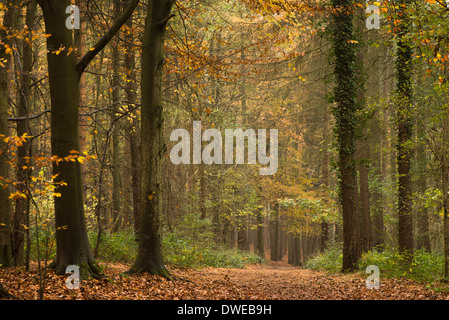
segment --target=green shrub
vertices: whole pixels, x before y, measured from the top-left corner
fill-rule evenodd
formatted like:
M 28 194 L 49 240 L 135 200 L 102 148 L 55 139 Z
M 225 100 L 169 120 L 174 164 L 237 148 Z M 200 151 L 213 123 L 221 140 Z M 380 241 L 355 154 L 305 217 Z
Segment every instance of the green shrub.
M 431 253 L 419 250 L 414 252 L 413 260 L 410 264 L 404 256 L 394 249 L 387 249 L 382 252 L 374 251 L 369 251 L 362 256 L 358 263 L 358 270 L 364 273 L 368 265 L 375 265 L 380 269 L 381 277 L 402 278 L 406 278 L 423 282 L 432 282 L 443 278 L 444 258 L 441 253 Z M 313 270 L 326 271 L 336 273 L 341 272 L 342 262 L 342 250 L 340 246 L 334 246 L 323 253 L 306 262 L 304 266 Z
M 130 229 L 126 229 L 121 231 L 113 233 L 103 232 L 101 236 L 98 255 L 97 259 L 115 262 L 132 263 L 135 259 L 137 255 L 138 246 L 133 230 Z M 98 232 L 89 232 L 89 239 L 91 248 L 95 248 Z
M 167 265 L 175 267 L 183 268 L 187 267 L 196 268 L 208 266 L 215 267 L 241 268 L 248 264 L 257 264 L 262 262 L 262 259 L 253 253 L 234 249 L 229 249 L 214 245 L 212 247 L 206 246 L 204 242 L 192 239 L 175 232 L 164 234 L 162 247 L 164 260 Z M 120 262 L 128 264 L 132 264 L 137 256 L 138 246 L 133 229 L 127 229 L 115 233 L 103 232 L 101 236 L 99 250 L 97 259 L 112 262 Z M 42 262 L 45 258 L 45 252 L 48 251 L 48 262 L 50 262 L 56 257 L 54 234 L 46 230 L 39 229 L 40 257 Z M 34 229 L 30 230 L 32 248 L 30 252 L 31 260 L 37 260 L 36 233 Z M 91 231 L 88 235 L 91 248 L 95 247 L 98 233 Z
M 309 268 L 314 270 L 323 271 L 327 271 L 335 273 L 341 271 L 342 267 L 342 249 L 340 245 L 336 244 L 326 250 L 322 253 L 305 262 L 304 265 L 305 268 Z
M 431 252 L 431 253 L 419 250 L 415 251 L 412 262 L 408 263 L 405 258 L 395 250 L 389 249 L 382 252 L 371 251 L 363 255 L 363 256 L 359 262 L 359 270 L 364 271 L 368 265 L 376 265 L 378 266 L 382 276 L 398 278 L 402 277 L 420 281 L 431 282 L 436 280 L 440 280 L 443 276 L 444 260 L 443 254 Z
M 164 236 L 163 249 L 164 259 L 167 264 L 178 267 L 192 267 L 192 268 L 208 266 L 213 267 L 220 267 L 241 268 L 248 264 L 256 264 L 262 262 L 261 258 L 254 253 L 242 251 L 235 249 L 226 249 L 214 246 L 214 248 L 203 247 L 199 246 L 192 240 L 177 233 L 170 233 Z
M 37 241 L 39 237 L 39 257 L 41 261 L 46 261 L 50 262 L 55 259 L 56 255 L 56 246 L 54 233 L 53 233 L 48 229 L 31 227 L 29 230 L 31 247 L 30 248 L 30 260 L 38 260 L 38 252 Z M 26 245 L 26 238 L 25 241 L 25 247 Z

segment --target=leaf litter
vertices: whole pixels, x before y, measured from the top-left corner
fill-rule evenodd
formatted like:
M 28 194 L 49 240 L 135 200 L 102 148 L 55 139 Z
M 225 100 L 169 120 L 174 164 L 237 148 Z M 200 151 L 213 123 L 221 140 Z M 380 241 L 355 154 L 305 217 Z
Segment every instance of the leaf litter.
M 362 300 L 449 300 L 448 285 L 441 290 L 442 284 L 436 287 L 406 279 L 381 278 L 380 289 L 367 289 L 366 284 L 366 277 L 363 273 L 345 274 L 329 274 L 293 266 L 282 262 L 271 262 L 267 264 L 249 265 L 242 269 L 209 267 L 198 269 L 184 269 L 168 268 L 172 276 L 171 280 L 145 273 L 132 275 L 123 274 L 131 266 L 119 263 L 100 263 L 104 270 L 105 278 L 100 280 L 81 281 L 80 289 L 74 290 L 67 289 L 65 282 L 68 276 L 57 275 L 51 270 L 45 270 L 45 284 L 44 299 L 51 300 Z M 7 290 L 18 299 L 27 300 L 38 300 L 39 276 L 37 266 L 34 262 L 27 273 L 24 267 L 10 268 L 0 268 L 0 281 Z

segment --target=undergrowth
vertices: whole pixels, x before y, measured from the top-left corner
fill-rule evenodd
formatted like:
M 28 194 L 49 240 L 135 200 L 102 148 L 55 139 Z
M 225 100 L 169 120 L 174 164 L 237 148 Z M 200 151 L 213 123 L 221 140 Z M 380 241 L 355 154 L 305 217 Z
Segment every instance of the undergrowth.
M 162 246 L 164 260 L 167 265 L 180 268 L 197 268 L 209 266 L 216 267 L 242 268 L 248 264 L 257 264 L 262 262 L 262 259 L 253 253 L 225 247 L 209 243 L 201 245 L 202 241 L 194 240 L 177 233 L 166 233 L 163 238 L 163 248 Z M 103 232 L 101 238 L 97 259 L 100 261 L 119 262 L 130 264 L 134 262 L 137 255 L 138 245 L 133 230 L 122 230 L 115 233 Z M 55 244 L 53 239 L 40 230 L 39 235 L 40 241 L 40 255 L 41 262 L 46 255 L 50 263 L 55 257 Z M 31 260 L 38 260 L 35 232 L 32 229 L 31 236 L 31 242 L 32 248 L 30 252 L 30 256 Z M 97 239 L 97 232 L 88 232 L 90 247 L 94 249 Z
M 364 273 L 368 265 L 375 265 L 379 267 L 381 277 L 394 278 L 404 278 L 422 282 L 433 283 L 431 282 L 439 281 L 443 278 L 444 262 L 444 257 L 442 253 L 434 252 L 428 252 L 420 250 L 415 251 L 412 262 L 408 263 L 403 255 L 393 248 L 389 248 L 381 252 L 377 251 L 369 251 L 362 256 L 358 263 L 358 271 Z M 304 267 L 315 270 L 324 271 L 335 273 L 341 272 L 342 266 L 342 250 L 341 246 L 333 246 L 321 254 L 304 263 Z

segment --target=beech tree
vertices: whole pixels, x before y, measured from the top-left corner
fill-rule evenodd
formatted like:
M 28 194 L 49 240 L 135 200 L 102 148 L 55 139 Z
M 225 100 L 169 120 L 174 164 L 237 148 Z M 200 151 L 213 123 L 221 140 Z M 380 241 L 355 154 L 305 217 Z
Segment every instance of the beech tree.
M 71 154 L 80 152 L 79 133 L 79 121 L 80 79 L 82 74 L 93 59 L 109 42 L 131 15 L 139 1 L 135 0 L 131 1 L 120 17 L 103 37 L 77 62 L 75 54 L 70 54 L 69 50 L 74 47 L 72 30 L 65 27 L 67 18 L 66 10 L 71 4 L 71 0 L 37 0 L 43 12 L 47 37 L 47 54 L 51 104 L 51 145 L 53 155 L 63 159 Z M 80 266 L 81 276 L 86 277 L 90 276 L 98 277 L 101 273 L 94 260 L 88 241 L 84 210 L 80 162 L 64 161 L 53 164 L 53 172 L 55 183 L 64 184 L 57 187 L 57 191 L 61 196 L 55 198 L 56 258 L 53 264 L 57 274 L 64 274 L 67 266 L 74 264 Z
M 164 41 L 167 23 L 171 17 L 171 10 L 175 0 L 153 0 L 148 4 L 144 35 L 142 42 L 141 111 L 141 183 L 139 229 L 139 246 L 136 260 L 129 272 L 147 272 L 164 276 L 168 276 L 168 272 L 165 267 L 162 255 L 162 240 L 160 232 L 160 222 L 162 210 L 161 168 L 165 147 L 163 140 L 163 123 L 162 86 L 164 59 Z

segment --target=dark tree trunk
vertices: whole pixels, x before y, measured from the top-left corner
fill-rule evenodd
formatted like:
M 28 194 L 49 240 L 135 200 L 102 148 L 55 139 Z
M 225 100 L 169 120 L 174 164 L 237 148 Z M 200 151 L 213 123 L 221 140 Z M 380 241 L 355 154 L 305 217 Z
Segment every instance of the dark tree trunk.
M 342 270 L 343 272 L 355 270 L 358 259 L 357 232 L 356 197 L 356 175 L 354 159 L 355 143 L 356 113 L 357 108 L 356 103 L 357 92 L 355 64 L 356 60 L 353 25 L 352 0 L 333 0 L 332 4 L 334 8 L 333 19 L 333 48 L 335 56 L 335 63 L 334 72 L 336 79 L 336 86 L 334 90 L 336 105 L 333 110 L 336 121 L 336 131 L 338 140 L 339 158 L 339 169 L 340 199 L 342 208 L 343 222 L 343 263 Z
M 323 149 L 322 170 L 322 176 L 323 184 L 326 188 L 329 187 L 329 163 L 330 165 L 328 148 L 329 124 L 329 116 L 328 112 L 327 101 L 325 103 L 323 122 L 323 141 L 324 145 Z M 323 220 L 321 223 L 321 232 L 320 251 L 323 252 L 327 248 L 327 244 L 329 240 L 329 225 L 327 221 Z M 325 92 L 327 93 L 327 84 Z
M 368 165 L 366 162 L 369 158 L 369 147 L 367 139 L 363 139 L 365 140 L 360 141 L 360 159 L 362 163 L 359 164 L 359 184 L 360 192 L 359 196 L 360 228 L 360 236 L 361 252 L 362 254 L 371 250 L 372 248 L 372 227 L 370 211 L 370 201 L 369 178 L 368 174 L 369 170 Z
M 137 91 L 136 66 L 135 58 L 133 27 L 133 20 L 129 19 L 127 23 L 128 32 L 125 33 L 126 44 L 125 57 L 126 83 L 126 96 L 129 103 L 129 110 L 133 116 L 132 115 L 132 120 L 129 124 L 128 134 L 130 154 L 129 153 L 131 168 L 131 182 L 133 210 L 134 229 L 137 235 L 138 233 L 138 218 L 140 214 L 140 163 L 139 142 L 138 138 L 140 135 L 140 124 L 137 113 L 134 109 L 137 103 Z
M 270 256 L 271 261 L 277 261 L 281 260 L 280 255 L 281 257 L 280 235 L 280 229 L 279 224 L 280 220 L 279 213 L 279 203 L 275 203 L 274 206 L 274 210 L 271 211 L 270 232 L 271 235 L 270 244 L 271 251 Z
M 377 132 L 377 134 L 372 136 L 377 137 L 377 143 L 375 143 L 375 148 L 373 159 L 374 171 L 378 181 L 378 186 L 372 190 L 372 198 L 371 205 L 373 229 L 373 247 L 379 251 L 383 251 L 385 242 L 384 210 L 383 196 L 382 191 L 382 186 L 386 172 L 386 166 L 385 151 L 383 151 L 383 142 L 385 138 L 384 130 L 381 129 L 383 125 L 378 115 L 372 120 L 372 132 Z
M 416 154 L 418 177 L 417 186 L 417 190 L 420 195 L 424 195 L 426 191 L 427 187 L 427 176 L 428 168 L 427 163 L 428 161 L 425 148 L 423 141 L 425 133 L 424 126 L 420 125 L 417 128 L 417 140 Z M 424 250 L 431 253 L 430 233 L 429 224 L 429 216 L 428 209 L 423 203 L 418 210 L 417 215 L 417 231 L 416 244 L 418 250 Z
M 31 80 L 30 76 L 33 64 L 32 45 L 31 40 L 28 42 L 23 42 L 22 59 L 20 74 L 20 80 L 18 116 L 26 119 L 17 122 L 17 135 L 21 136 L 26 133 L 31 136 L 28 118 L 30 112 L 31 100 L 31 89 L 30 91 Z M 25 198 L 16 199 L 15 208 L 15 212 L 13 222 L 13 229 L 11 237 L 12 251 L 15 266 L 23 263 L 24 243 L 25 236 L 29 231 L 22 226 L 28 226 L 30 202 L 30 197 Z M 24 157 L 31 157 L 31 145 L 30 141 L 26 141 L 23 145 L 18 147 L 17 156 L 18 154 L 18 161 L 17 178 L 22 183 L 18 185 L 18 190 L 23 193 L 28 194 L 27 185 L 29 182 L 31 171 Z M 31 32 L 33 29 L 35 15 L 37 7 L 37 2 L 32 2 L 27 5 L 26 18 L 26 23 L 29 32 L 28 37 L 32 40 Z
M 9 200 L 10 190 L 6 181 L 9 177 L 10 169 L 8 162 L 8 158 L 6 154 L 8 145 L 2 140 L 9 135 L 7 118 L 8 120 L 9 96 L 9 88 L 8 65 L 10 65 L 12 57 L 7 54 L 2 46 L 0 53 L 0 61 L 8 61 L 5 67 L 0 67 L 0 265 L 5 266 L 10 266 L 12 262 L 12 258 L 10 236 L 11 205 Z M 7 37 L 8 33 L 8 29 L 12 26 L 13 15 L 15 2 L 13 2 L 4 16 L 3 26 L 0 30 L 0 41 L 4 44 L 10 43 Z
M 141 212 L 139 230 L 139 247 L 136 260 L 129 272 L 147 272 L 160 275 L 167 276 L 168 272 L 165 267 L 162 255 L 162 240 L 160 230 L 160 218 L 162 214 L 161 166 L 165 147 L 163 140 L 163 124 L 162 87 L 164 56 L 164 40 L 166 27 L 174 0 L 156 0 L 148 3 L 148 8 L 143 39 L 142 56 L 142 68 L 141 91 L 142 97 L 141 124 L 141 169 L 145 168 L 141 173 Z
M 123 220 L 122 218 L 121 197 L 122 199 L 121 166 L 120 125 L 121 121 L 117 120 L 118 113 L 120 109 L 120 67 L 120 60 L 119 41 L 117 38 L 112 43 L 112 77 L 111 81 L 112 95 L 112 102 L 111 121 L 113 122 L 112 141 L 112 178 L 113 182 L 112 195 L 112 216 L 113 222 L 112 231 L 116 232 L 121 228 Z M 120 16 L 121 8 L 120 0 L 114 0 L 114 9 L 116 20 Z
M 412 71 L 412 51 L 410 47 L 403 38 L 407 34 L 406 19 L 404 9 L 400 6 L 402 13 L 401 18 L 402 22 L 399 27 L 396 57 L 396 72 L 397 81 L 396 85 L 397 101 L 397 159 L 398 181 L 398 210 L 399 222 L 398 226 L 399 246 L 400 252 L 411 256 L 413 252 L 412 201 L 411 176 L 412 134 L 411 108 L 412 90 L 412 79 L 411 75 Z M 399 2 L 406 5 L 409 1 L 403 0 Z
M 263 206 L 259 205 L 257 209 L 256 221 L 257 221 L 256 237 L 256 241 L 255 242 L 257 250 L 256 251 L 257 255 L 263 259 L 265 259 L 264 238 L 264 221 Z
M 47 40 L 47 53 L 51 106 L 51 138 L 52 154 L 61 158 L 67 157 L 74 150 L 80 152 L 79 131 L 79 124 L 80 78 L 85 69 L 93 58 L 106 46 L 115 34 L 131 15 L 138 3 L 137 0 L 133 1 L 126 9 L 122 15 L 114 24 L 105 36 L 96 43 L 93 50 L 89 50 L 77 64 L 75 54 L 67 55 L 65 51 L 74 46 L 72 31 L 66 28 L 66 8 L 71 4 L 70 0 L 37 0 L 42 9 L 45 23 L 46 33 L 51 35 Z M 86 278 L 91 276 L 98 277 L 101 273 L 94 260 L 88 241 L 84 209 L 81 170 L 79 162 L 64 161 L 53 165 L 53 174 L 59 174 L 54 180 L 57 184 L 63 182 L 67 185 L 57 187 L 55 191 L 60 193 L 62 197 L 55 197 L 56 258 L 53 264 L 57 274 L 64 274 L 68 265 L 79 265 L 81 277 Z M 59 50 L 65 50 L 60 54 L 55 53 Z

